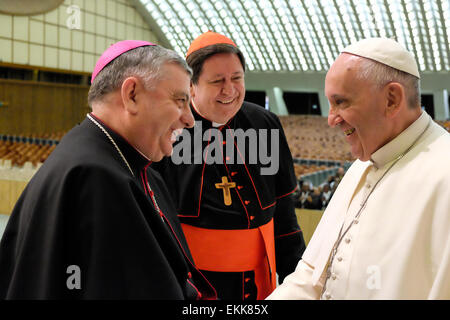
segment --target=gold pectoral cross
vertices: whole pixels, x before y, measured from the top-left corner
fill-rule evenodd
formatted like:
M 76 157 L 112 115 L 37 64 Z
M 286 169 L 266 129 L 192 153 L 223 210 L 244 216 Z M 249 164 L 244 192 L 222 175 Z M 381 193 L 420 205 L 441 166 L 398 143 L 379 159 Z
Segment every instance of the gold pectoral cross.
M 231 194 L 230 189 L 236 187 L 236 183 L 234 182 L 228 182 L 228 180 L 226 176 L 223 176 L 222 179 L 222 183 L 216 183 L 215 186 L 218 189 L 223 189 L 224 203 L 225 205 L 230 206 L 232 203 Z

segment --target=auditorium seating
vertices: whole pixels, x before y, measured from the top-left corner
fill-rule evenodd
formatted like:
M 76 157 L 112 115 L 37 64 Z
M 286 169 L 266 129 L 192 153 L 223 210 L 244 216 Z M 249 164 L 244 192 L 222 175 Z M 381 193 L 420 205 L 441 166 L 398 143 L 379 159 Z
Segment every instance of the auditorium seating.
M 332 168 L 325 165 L 319 165 L 321 166 L 315 165 L 306 165 L 302 164 L 294 163 L 294 168 L 295 174 L 298 180 L 301 177 L 299 176 L 305 175 L 316 172 L 324 170 L 331 169 Z
M 443 127 L 449 132 L 450 132 L 450 120 L 446 120 L 448 121 L 436 121 L 437 123 Z
M 350 152 L 350 148 L 341 131 L 337 128 L 329 128 L 326 117 L 306 115 L 290 115 L 288 116 L 280 116 L 280 120 L 285 131 L 286 136 L 293 158 L 326 160 L 347 161 L 353 161 L 354 159 Z
M 7 163 L 12 166 L 22 167 L 25 163 L 29 162 L 34 167 L 45 161 L 56 146 L 58 140 L 60 139 L 60 134 L 48 136 L 50 137 L 59 139 L 57 140 L 46 140 L 42 138 L 32 137 L 17 137 L 14 139 L 0 139 L 0 161 Z

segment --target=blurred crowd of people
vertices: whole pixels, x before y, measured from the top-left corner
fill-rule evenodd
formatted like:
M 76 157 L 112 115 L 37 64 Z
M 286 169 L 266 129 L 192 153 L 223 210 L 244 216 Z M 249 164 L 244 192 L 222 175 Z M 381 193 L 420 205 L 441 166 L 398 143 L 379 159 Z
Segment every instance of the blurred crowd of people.
M 299 183 L 299 187 L 297 192 L 293 193 L 296 208 L 300 208 L 318 210 L 324 210 L 327 206 L 338 185 L 345 173 L 345 169 L 341 166 L 337 171 L 335 175 L 330 175 L 326 181 L 318 186 L 313 186 L 311 182 L 300 179 L 298 182 Z

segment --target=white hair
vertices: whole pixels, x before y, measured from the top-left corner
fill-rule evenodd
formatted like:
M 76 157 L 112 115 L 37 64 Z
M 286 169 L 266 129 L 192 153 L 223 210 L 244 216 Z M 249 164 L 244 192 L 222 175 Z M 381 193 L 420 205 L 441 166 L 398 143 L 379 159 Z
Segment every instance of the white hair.
M 164 65 L 168 63 L 173 63 L 177 64 L 183 68 L 189 76 L 192 76 L 192 71 L 183 58 L 174 51 L 158 46 L 142 46 L 124 53 L 115 59 L 102 69 L 95 78 L 90 88 L 88 95 L 88 102 L 91 107 L 93 102 L 101 100 L 103 96 L 120 88 L 123 82 L 127 77 L 136 76 L 142 80 L 147 89 L 151 89 L 164 75 L 161 70 Z
M 420 79 L 413 75 L 393 68 L 373 60 L 365 58 L 361 58 L 361 60 L 357 76 L 360 80 L 367 80 L 374 84 L 376 89 L 380 89 L 391 82 L 396 82 L 401 84 L 405 89 L 408 107 L 412 109 L 420 106 L 421 102 Z

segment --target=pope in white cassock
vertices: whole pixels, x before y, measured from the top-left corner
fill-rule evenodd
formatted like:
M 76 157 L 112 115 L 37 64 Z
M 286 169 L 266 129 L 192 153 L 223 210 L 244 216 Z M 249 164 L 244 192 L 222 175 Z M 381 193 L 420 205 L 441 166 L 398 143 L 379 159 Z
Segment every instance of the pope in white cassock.
M 414 57 L 393 39 L 372 38 L 360 41 L 344 49 L 326 74 L 325 93 L 330 103 L 329 126 L 340 128 L 351 146 L 352 154 L 357 158 L 340 183 L 295 271 L 270 295 L 267 299 L 450 299 L 450 134 L 434 122 L 420 106 L 420 77 Z

